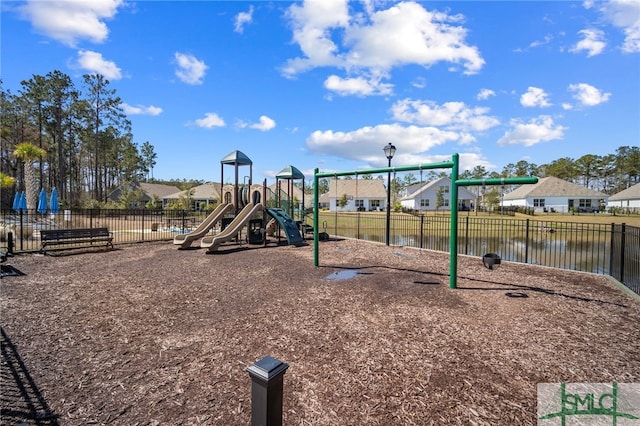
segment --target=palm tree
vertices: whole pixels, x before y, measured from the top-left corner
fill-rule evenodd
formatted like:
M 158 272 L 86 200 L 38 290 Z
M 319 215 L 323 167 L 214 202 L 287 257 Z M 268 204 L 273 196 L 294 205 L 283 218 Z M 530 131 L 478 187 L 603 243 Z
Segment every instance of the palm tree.
M 46 155 L 46 151 L 28 142 L 24 142 L 16 145 L 13 156 L 23 161 L 24 163 L 24 177 L 27 205 L 27 209 L 35 209 L 37 202 L 39 184 L 36 178 L 36 171 L 34 167 L 35 160 L 38 160 Z

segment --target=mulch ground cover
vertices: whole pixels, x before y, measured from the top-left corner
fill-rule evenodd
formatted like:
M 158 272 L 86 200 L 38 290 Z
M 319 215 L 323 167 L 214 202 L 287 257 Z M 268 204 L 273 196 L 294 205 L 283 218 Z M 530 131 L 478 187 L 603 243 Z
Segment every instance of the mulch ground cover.
M 268 354 L 290 365 L 284 376 L 283 417 L 285 425 L 423 425 L 433 424 L 520 425 L 536 424 L 536 386 L 540 383 L 579 382 L 640 382 L 640 302 L 603 276 L 504 262 L 498 269 L 488 270 L 478 258 L 459 257 L 458 289 L 448 289 L 449 254 L 345 240 L 320 243 L 320 267 L 314 267 L 312 247 L 225 245 L 219 253 L 207 255 L 203 250 L 179 250 L 167 241 L 117 246 L 116 250 L 50 255 L 19 255 L 8 260 L 23 276 L 5 276 L 0 282 L 0 303 L 2 330 L 1 425 L 89 424 L 140 425 L 247 425 L 251 418 L 251 379 L 245 369 Z

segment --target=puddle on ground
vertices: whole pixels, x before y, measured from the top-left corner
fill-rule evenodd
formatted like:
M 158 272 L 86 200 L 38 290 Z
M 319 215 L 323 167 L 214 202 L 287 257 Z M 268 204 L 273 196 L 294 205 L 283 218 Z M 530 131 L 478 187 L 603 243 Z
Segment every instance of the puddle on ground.
M 350 279 L 354 277 L 358 274 L 358 271 L 354 270 L 341 270 L 328 275 L 324 278 L 331 280 L 343 280 Z

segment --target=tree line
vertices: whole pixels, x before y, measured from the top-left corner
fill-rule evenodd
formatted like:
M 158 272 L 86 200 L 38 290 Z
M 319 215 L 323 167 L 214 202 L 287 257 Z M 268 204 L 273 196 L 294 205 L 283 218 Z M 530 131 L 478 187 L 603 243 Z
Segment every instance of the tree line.
M 122 102 L 108 80 L 100 74 L 83 74 L 81 87 L 77 87 L 68 75 L 56 70 L 43 75 L 33 75 L 29 80 L 22 80 L 17 94 L 5 90 L 0 79 L 0 176 L 3 187 L 15 186 L 16 191 L 28 191 L 29 208 L 33 208 L 33 200 L 40 188 L 49 190 L 55 187 L 64 206 L 81 207 L 91 200 L 105 201 L 108 194 L 113 188 L 125 183 L 148 178 L 156 163 L 156 154 L 153 146 L 147 141 L 140 145 L 136 144 L 131 129 L 131 125 L 122 108 Z M 30 177 L 32 167 L 34 176 Z M 8 200 L 3 199 L 3 206 Z

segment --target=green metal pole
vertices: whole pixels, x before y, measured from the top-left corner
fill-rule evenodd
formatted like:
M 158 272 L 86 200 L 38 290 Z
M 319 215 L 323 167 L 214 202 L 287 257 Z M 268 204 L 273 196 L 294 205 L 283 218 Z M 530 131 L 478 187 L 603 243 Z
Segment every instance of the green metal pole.
M 403 166 L 397 166 L 373 169 L 366 169 L 351 171 L 324 173 L 315 174 L 318 178 L 348 176 L 355 175 L 378 174 L 393 172 L 415 171 L 420 169 L 424 170 L 446 168 L 453 168 L 453 161 L 445 162 L 422 164 Z
M 511 178 L 499 178 L 477 179 L 458 179 L 455 181 L 458 186 L 470 186 L 493 185 L 516 184 L 534 184 L 538 182 L 538 177 L 513 177 Z
M 314 171 L 314 180 L 313 189 L 314 193 L 313 214 L 313 230 L 314 240 L 313 244 L 314 256 L 314 266 L 319 267 L 319 242 L 318 226 L 319 216 L 319 190 L 318 186 L 319 181 L 318 174 L 318 167 Z
M 455 290 L 457 281 L 457 245 L 458 215 L 458 183 L 457 183 L 459 175 L 459 154 L 455 153 L 452 155 L 453 165 L 451 175 L 451 181 L 452 179 L 450 206 L 451 210 L 450 239 L 450 288 Z

